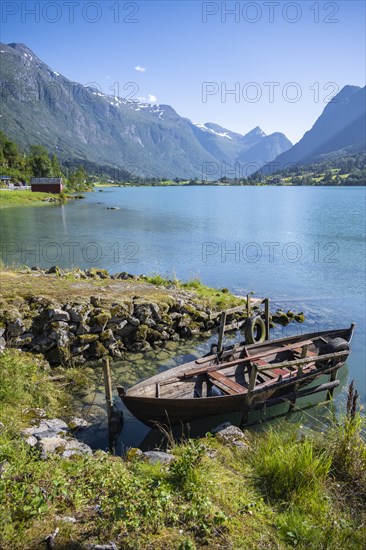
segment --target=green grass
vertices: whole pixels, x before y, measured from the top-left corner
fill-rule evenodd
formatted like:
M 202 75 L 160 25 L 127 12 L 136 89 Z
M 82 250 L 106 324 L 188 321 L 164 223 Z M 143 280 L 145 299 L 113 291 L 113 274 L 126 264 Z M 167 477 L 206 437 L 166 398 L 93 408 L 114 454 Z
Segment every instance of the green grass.
M 144 277 L 145 281 L 156 286 L 167 287 L 174 287 L 177 289 L 192 291 L 200 301 L 208 306 L 218 310 L 231 308 L 246 303 L 245 299 L 233 295 L 226 288 L 218 289 L 205 285 L 197 278 L 184 282 L 177 279 L 172 279 L 156 274 L 156 275 Z
M 315 444 L 312 440 L 306 438 L 302 440 L 297 438 L 297 430 L 288 430 L 286 437 L 278 431 L 269 429 L 265 441 L 260 441 L 257 448 L 253 465 L 261 481 L 261 489 L 267 498 L 277 501 L 296 501 L 302 498 L 306 498 L 309 493 L 320 494 L 326 478 L 329 473 L 332 461 L 329 452 L 317 451 Z
M 112 540 L 121 549 L 172 549 L 189 550 L 201 548 L 290 549 L 363 549 L 366 532 L 366 446 L 362 438 L 363 420 L 359 413 L 347 415 L 344 421 L 319 436 L 309 431 L 306 436 L 300 435 L 297 427 L 283 421 L 277 428 L 255 433 L 247 431 L 247 447 L 224 446 L 211 436 L 170 445 L 176 460 L 168 466 L 147 464 L 132 449 L 124 460 L 98 451 L 92 456 L 65 458 L 55 456 L 45 462 L 21 440 L 16 430 L 30 424 L 34 407 L 43 407 L 49 417 L 67 415 L 65 406 L 70 390 L 57 385 L 49 376 L 54 373 L 38 358 L 12 350 L 0 355 L 0 367 L 2 375 L 0 419 L 3 425 L 0 430 L 0 504 L 2 512 L 0 524 L 0 545 L 3 550 L 18 548 L 30 549 L 39 547 L 47 535 L 59 528 L 55 548 L 82 548 Z M 75 517 L 76 523 L 65 522 L 64 517 Z M 75 371 L 70 378 L 78 378 Z
M 13 350 L 9 350 L 0 353 L 0 371 L 1 375 L 0 396 L 0 421 L 6 423 L 11 417 L 10 429 L 17 429 L 29 423 L 36 414 L 34 409 L 39 408 L 47 409 L 49 415 L 56 415 L 62 413 L 67 399 L 62 390 L 50 380 L 51 371 L 49 365 L 42 357 Z
M 3 208 L 15 206 L 28 206 L 49 204 L 48 199 L 53 199 L 51 200 L 59 199 L 59 195 L 47 193 L 37 192 L 33 192 L 29 190 L 16 191 L 12 190 L 0 190 L 0 209 Z

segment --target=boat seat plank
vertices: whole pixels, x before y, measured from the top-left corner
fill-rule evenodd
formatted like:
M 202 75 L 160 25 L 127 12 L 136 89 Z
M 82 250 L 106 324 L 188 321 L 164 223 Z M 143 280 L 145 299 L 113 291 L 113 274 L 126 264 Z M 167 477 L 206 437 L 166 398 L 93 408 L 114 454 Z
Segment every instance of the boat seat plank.
M 318 355 L 317 353 L 310 350 L 307 350 L 306 355 L 306 357 L 314 357 Z M 293 352 L 300 354 L 302 353 L 302 347 L 296 347 L 298 348 L 293 348 Z
M 237 364 L 241 364 L 247 362 L 259 359 L 263 357 L 274 355 L 278 353 L 293 349 L 300 346 L 309 345 L 313 343 L 313 339 L 303 340 L 304 341 L 288 344 L 281 347 L 274 347 L 263 352 L 260 352 L 256 355 L 246 357 L 242 357 L 230 362 L 218 364 L 219 365 L 210 365 L 204 368 L 193 369 L 189 371 L 183 373 L 178 377 L 181 379 L 189 378 L 198 375 L 210 372 L 215 371 L 222 368 L 234 366 Z
M 257 359 L 252 361 L 250 361 L 254 364 L 259 367 L 265 367 L 269 365 L 269 363 L 261 359 Z
M 231 390 L 227 392 L 231 394 L 246 393 L 247 391 L 248 390 L 236 382 L 230 379 L 221 373 L 217 371 L 213 371 L 208 374 L 210 379 L 215 382 L 218 382 L 223 385 L 229 390 Z
M 268 371 L 265 371 L 266 374 L 271 373 L 273 373 L 277 377 L 280 375 L 285 376 L 283 375 L 288 375 L 289 371 L 279 368 L 271 368 L 274 366 L 269 363 L 260 359 L 251 362 L 259 367 L 268 367 Z
M 271 369 L 271 371 L 275 374 L 279 376 L 285 376 L 291 373 L 287 370 L 281 369 L 282 368 L 277 368 L 275 369 Z

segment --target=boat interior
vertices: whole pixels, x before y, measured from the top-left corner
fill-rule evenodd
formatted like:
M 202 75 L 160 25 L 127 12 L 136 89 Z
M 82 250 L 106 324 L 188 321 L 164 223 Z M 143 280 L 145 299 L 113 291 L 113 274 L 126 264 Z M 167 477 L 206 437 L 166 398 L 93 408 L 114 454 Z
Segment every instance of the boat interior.
M 205 398 L 246 394 L 250 392 L 259 393 L 263 390 L 267 391 L 281 382 L 293 383 L 296 379 L 309 378 L 312 374 L 316 375 L 320 368 L 327 364 L 316 360 L 320 347 L 329 342 L 329 337 L 314 335 L 314 337 L 303 337 L 293 338 L 291 342 L 285 340 L 247 346 L 242 344 L 225 348 L 218 354 L 206 356 L 156 376 L 144 383 L 139 384 L 126 393 L 138 397 L 150 397 L 170 399 Z

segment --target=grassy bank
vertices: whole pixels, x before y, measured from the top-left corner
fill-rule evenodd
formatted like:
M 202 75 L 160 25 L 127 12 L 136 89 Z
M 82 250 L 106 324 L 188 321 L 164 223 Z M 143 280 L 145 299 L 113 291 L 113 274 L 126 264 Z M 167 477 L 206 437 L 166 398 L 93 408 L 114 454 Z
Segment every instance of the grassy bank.
M 0 356 L 0 367 L 2 374 L 0 422 L 1 506 L 0 545 L 4 550 L 16 548 L 29 549 L 38 547 L 47 536 L 59 529 L 55 542 L 55 548 L 83 549 L 94 543 L 115 542 L 117 548 L 132 549 L 149 548 L 191 550 L 197 548 L 261 548 L 362 549 L 365 540 L 366 464 L 366 447 L 360 437 L 361 419 L 350 402 L 348 414 L 340 425 L 333 425 L 327 433 L 299 435 L 299 428 L 284 421 L 276 430 L 269 428 L 262 434 L 246 432 L 244 445 L 240 447 L 221 443 L 217 438 L 209 437 L 172 446 L 171 450 L 177 459 L 168 466 L 143 462 L 136 451 L 130 450 L 125 460 L 99 452 L 93 456 L 65 458 L 55 457 L 43 462 L 19 437 L 18 430 L 28 425 L 41 406 L 49 416 L 66 414 L 67 391 L 50 378 L 54 374 L 41 359 L 10 350 Z
M 17 206 L 29 206 L 46 204 L 50 204 L 51 201 L 56 203 L 61 201 L 60 196 L 54 194 L 38 192 L 33 192 L 29 190 L 16 191 L 12 190 L 0 190 L 0 209 L 8 207 Z
M 171 296 L 188 295 L 209 307 L 217 309 L 229 308 L 246 302 L 241 298 L 233 295 L 226 289 L 217 289 L 204 285 L 197 279 L 189 281 L 185 283 L 178 280 L 170 280 L 159 275 L 148 277 L 143 276 L 124 280 L 111 278 L 106 270 L 96 269 L 89 269 L 90 277 L 87 279 L 82 279 L 83 273 L 79 270 L 67 272 L 58 271 L 58 273 L 49 275 L 28 269 L 7 268 L 0 264 L 0 276 L 2 284 L 2 296 L 4 300 L 9 301 L 16 299 L 23 299 L 31 294 L 44 296 L 51 299 L 62 300 L 66 295 L 70 300 L 89 299 L 91 295 L 102 291 L 104 302 L 114 302 L 120 300 L 129 299 L 136 295 L 147 300 L 155 300 L 162 302 L 171 300 Z

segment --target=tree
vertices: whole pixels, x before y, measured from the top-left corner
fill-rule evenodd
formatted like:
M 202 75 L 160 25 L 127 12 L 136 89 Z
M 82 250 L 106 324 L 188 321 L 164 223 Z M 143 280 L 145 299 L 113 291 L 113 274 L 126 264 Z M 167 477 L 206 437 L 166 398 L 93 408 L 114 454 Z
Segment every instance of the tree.
M 70 190 L 81 191 L 86 188 L 85 187 L 86 181 L 88 176 L 83 166 L 79 166 L 76 170 L 75 172 L 71 172 L 69 175 L 68 182 L 68 187 Z
M 30 150 L 29 165 L 31 169 L 32 173 L 34 177 L 50 177 L 52 173 L 52 164 L 50 159 L 46 148 L 42 146 L 36 145 L 31 145 Z
M 56 155 L 54 153 L 51 158 L 51 163 L 52 177 L 62 177 L 62 172 L 59 161 Z
M 14 142 L 10 141 L 4 133 L 0 131 L 0 159 L 1 165 L 6 166 L 10 168 L 17 168 L 19 164 L 20 154 L 17 146 Z

